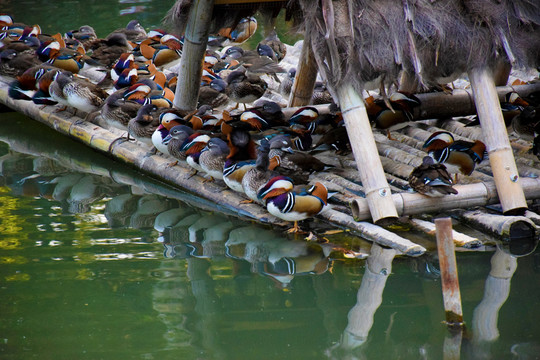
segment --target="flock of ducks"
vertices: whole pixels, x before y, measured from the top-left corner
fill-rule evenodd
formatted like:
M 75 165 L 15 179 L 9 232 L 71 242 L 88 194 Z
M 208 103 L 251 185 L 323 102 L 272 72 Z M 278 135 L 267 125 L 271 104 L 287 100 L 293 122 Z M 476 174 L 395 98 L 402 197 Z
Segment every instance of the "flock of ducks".
M 147 32 L 135 19 L 103 39 L 97 37 L 92 27 L 86 25 L 64 34 L 44 35 L 38 25 L 30 26 L 14 22 L 10 15 L 4 14 L 0 16 L 0 74 L 16 78 L 10 85 L 9 94 L 13 99 L 30 101 L 43 106 L 56 105 L 59 111 L 69 107 L 86 114 L 83 119 L 127 132 L 119 141 L 134 139 L 152 146 L 156 151 L 174 158 L 169 167 L 181 160 L 208 178 L 204 181 L 222 180 L 229 188 L 246 196 L 246 202 L 254 202 L 266 207 L 268 212 L 284 220 L 295 222 L 291 232 L 299 232 L 298 222 L 316 215 L 325 208 L 332 193 L 320 182 L 298 188 L 297 184 L 306 184 L 311 173 L 329 170 L 331 166 L 320 161 L 314 154 L 320 151 L 333 150 L 339 155 L 350 153 L 350 146 L 339 108 L 332 104 L 329 114 L 321 114 L 312 106 L 303 107 L 287 118 L 277 102 L 260 99 L 270 91 L 268 78 L 275 79 L 278 92 L 287 97 L 296 73 L 294 69 L 287 71 L 279 64 L 286 54 L 287 48 L 273 32 L 259 43 L 254 52 L 237 46 L 255 33 L 257 24 L 254 18 L 243 19 L 235 28 L 221 29 L 216 37 L 210 38 L 204 62 L 197 110 L 188 114 L 173 107 L 177 70 L 184 40 L 158 28 Z M 410 187 L 427 196 L 441 196 L 458 193 L 453 187 L 458 177 L 453 180 L 448 171 L 469 175 L 484 158 L 485 146 L 481 141 L 469 142 L 457 140 L 448 131 L 433 134 L 423 145 L 428 155 L 409 177 Z M 366 107 L 374 127 L 389 132 L 407 125 L 413 118 L 413 110 L 421 104 L 412 94 L 396 92 L 387 99 L 366 98 Z M 534 134 L 540 132 L 536 107 L 522 104 L 515 96 L 507 101 L 518 113 L 510 119 L 525 118 L 529 123 L 511 121 L 509 126 L 517 130 L 522 125 Z M 332 101 L 323 84 L 318 84 L 312 101 L 327 103 Z M 536 136 L 534 149 L 539 150 L 540 142 Z M 244 110 L 238 110 L 239 104 L 243 104 Z

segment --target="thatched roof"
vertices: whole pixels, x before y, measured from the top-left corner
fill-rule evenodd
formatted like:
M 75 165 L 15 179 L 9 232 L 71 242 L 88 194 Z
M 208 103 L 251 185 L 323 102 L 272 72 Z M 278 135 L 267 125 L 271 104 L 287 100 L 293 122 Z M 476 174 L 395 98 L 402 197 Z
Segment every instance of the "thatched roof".
M 402 69 L 416 75 L 423 85 L 435 84 L 452 75 L 459 75 L 471 67 L 494 64 L 497 59 L 504 59 L 516 66 L 525 67 L 540 67 L 540 1 L 536 0 L 330 0 L 290 0 L 286 3 L 258 3 L 248 8 L 214 9 L 211 32 L 216 32 L 219 28 L 233 26 L 241 17 L 252 15 L 256 12 L 268 17 L 276 16 L 279 9 L 286 7 L 288 17 L 292 18 L 299 31 L 304 32 L 305 40 L 311 44 L 321 73 L 332 90 L 344 82 L 350 82 L 359 90 L 364 89 L 367 82 L 375 80 L 387 84 L 394 82 Z M 184 27 L 192 0 L 179 0 L 168 14 L 168 18 L 182 31 Z

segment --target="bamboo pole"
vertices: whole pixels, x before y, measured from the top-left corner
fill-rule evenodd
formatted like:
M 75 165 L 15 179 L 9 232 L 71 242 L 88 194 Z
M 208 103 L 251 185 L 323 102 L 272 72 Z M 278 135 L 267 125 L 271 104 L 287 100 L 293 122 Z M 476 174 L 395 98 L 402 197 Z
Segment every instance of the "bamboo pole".
M 458 277 L 454 243 L 452 233 L 452 222 L 450 218 L 439 218 L 435 220 L 437 245 L 441 275 L 443 296 L 444 306 L 446 314 L 446 322 L 449 328 L 458 328 L 464 326 Z
M 397 218 L 397 212 L 391 197 L 391 191 L 385 177 L 384 171 L 378 156 L 377 146 L 374 139 L 369 120 L 363 100 L 350 84 L 341 87 L 337 90 L 339 101 L 356 163 L 365 191 L 367 200 L 372 218 L 375 223 Z
M 210 27 L 214 2 L 213 0 L 194 0 L 191 6 L 188 21 L 186 27 L 184 38 L 183 52 L 181 56 L 177 87 L 174 100 L 174 106 L 182 110 L 189 111 L 196 109 L 202 73 L 202 66 L 208 40 L 209 27 Z
M 475 206 L 484 206 L 497 203 L 498 199 L 495 183 L 491 182 L 482 182 L 473 184 L 453 186 L 459 193 L 456 195 L 445 196 L 441 202 L 441 198 L 430 198 L 421 194 L 409 192 L 405 192 L 392 195 L 392 199 L 398 212 L 399 216 L 405 216 L 424 213 L 435 212 L 460 208 L 469 208 Z M 370 213 L 368 202 L 366 198 L 357 197 L 352 200 L 351 207 L 353 217 L 358 221 L 369 219 Z M 530 199 L 535 199 L 540 197 L 540 179 L 536 178 L 522 178 L 521 181 L 526 197 Z
M 478 210 L 476 211 L 468 211 L 459 213 L 460 218 L 471 225 L 495 236 L 500 239 L 505 243 L 511 243 L 518 242 L 523 245 L 523 243 L 529 242 L 530 244 L 529 248 L 534 249 L 534 244 L 536 241 L 537 230 L 536 226 L 532 220 L 524 216 L 505 216 L 493 214 L 489 214 Z
M 422 119 L 445 118 L 476 114 L 476 107 L 473 98 L 472 90 L 455 89 L 451 95 L 438 92 L 422 94 L 416 94 L 417 98 L 421 101 L 421 105 L 414 109 L 414 119 L 420 120 Z M 507 86 L 497 87 L 496 91 L 499 101 L 503 101 L 505 95 L 509 92 L 515 91 L 521 96 L 526 96 L 533 92 L 540 91 L 540 82 L 535 84 L 515 86 Z
M 311 45 L 308 41 L 304 40 L 298 64 L 297 72 L 295 78 L 291 91 L 288 104 L 289 107 L 300 106 L 304 106 L 310 104 L 312 97 L 318 71 L 317 66 L 311 46 Z
M 366 266 L 361 285 L 357 293 L 357 302 L 351 309 L 348 314 L 348 323 L 343 335 L 340 346 L 345 349 L 354 349 L 366 342 L 369 332 L 373 325 L 375 313 L 382 303 L 382 296 L 388 277 L 391 273 L 392 262 L 397 252 L 391 249 L 386 249 L 377 245 L 372 245 L 371 252 L 366 262 Z
M 474 98 L 483 132 L 496 187 L 503 210 L 504 214 L 513 214 L 522 213 L 527 207 L 526 200 L 520 184 L 519 177 L 503 118 L 494 83 L 491 75 L 486 68 L 474 68 L 469 71 L 469 75 L 474 94 Z

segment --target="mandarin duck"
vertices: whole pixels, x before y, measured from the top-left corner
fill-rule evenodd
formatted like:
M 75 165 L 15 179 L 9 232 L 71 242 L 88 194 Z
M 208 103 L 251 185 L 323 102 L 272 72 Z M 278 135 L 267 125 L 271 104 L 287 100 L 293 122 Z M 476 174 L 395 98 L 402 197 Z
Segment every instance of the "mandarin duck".
M 199 172 L 203 173 L 205 172 L 201 166 L 199 160 L 200 160 L 200 156 L 203 150 L 207 145 L 211 138 L 207 134 L 194 133 L 187 139 L 186 143 L 183 148 L 184 153 L 185 151 L 186 163 L 194 170 L 191 176 L 195 175 Z
M 157 150 L 164 154 L 169 155 L 167 143 L 166 144 L 165 140 L 169 134 L 171 129 L 175 126 L 184 124 L 184 120 L 181 116 L 176 109 L 170 109 L 162 112 L 159 116 L 159 125 L 152 135 L 152 143 Z
M 227 82 L 219 78 L 215 78 L 217 79 L 212 80 L 209 85 L 205 85 L 200 87 L 199 91 L 198 102 L 198 106 L 208 105 L 215 108 L 225 105 L 229 102 L 229 97 L 225 93 L 227 86 Z
M 242 190 L 250 200 L 243 202 L 256 202 L 264 206 L 266 202 L 262 199 L 258 197 L 259 190 L 272 178 L 280 174 L 269 169 L 270 163 L 268 156 L 270 145 L 268 139 L 263 138 L 260 142 L 258 149 L 256 163 L 255 161 L 255 166 L 248 169 L 242 178 Z
M 453 187 L 453 182 L 446 168 L 446 166 L 440 163 L 435 163 L 432 157 L 426 155 L 423 159 L 422 164 L 413 169 L 408 179 L 409 184 L 411 188 L 422 194 L 431 197 L 441 197 L 446 195 L 459 193 Z
M 234 27 L 230 28 L 223 28 L 219 30 L 218 35 L 226 38 L 232 43 L 240 44 L 244 42 L 250 38 L 256 32 L 257 28 L 257 20 L 252 16 L 242 18 Z
M 438 131 L 431 135 L 422 146 L 436 162 L 446 164 L 450 171 L 456 173 L 456 184 L 457 182 L 457 170 L 465 175 L 471 175 L 476 165 L 483 160 L 486 150 L 485 144 L 478 140 L 472 142 L 461 140 L 454 141 L 454 137 L 451 133 L 444 131 Z
M 124 90 L 118 90 L 107 97 L 101 110 L 101 117 L 109 127 L 113 127 L 127 132 L 127 127 L 130 120 L 136 117 L 139 110 L 142 106 L 141 104 L 134 101 L 126 100 L 124 97 Z
M 223 170 L 226 159 L 229 153 L 229 148 L 226 142 L 219 138 L 211 138 L 208 142 L 206 146 L 202 151 L 199 158 L 199 163 L 203 171 L 209 175 L 213 179 L 218 179 L 223 180 Z
M 290 137 L 283 135 L 279 135 L 270 139 L 270 147 L 269 158 L 271 159 L 276 158 L 277 167 L 279 167 L 278 171 L 287 171 L 292 176 L 300 174 L 310 174 L 314 172 L 321 172 L 333 167 L 324 163 L 311 154 L 293 150 Z
M 228 139 L 229 153 L 224 164 L 223 173 L 223 180 L 228 187 L 237 192 L 243 192 L 242 183 L 243 177 L 248 170 L 256 165 L 255 160 L 257 156 L 256 151 L 256 146 L 248 132 L 242 130 L 232 129 L 232 131 L 227 135 Z
M 261 45 L 268 46 L 272 51 L 274 55 L 269 57 L 274 58 L 279 62 L 284 58 L 287 52 L 287 48 L 285 44 L 280 40 L 278 35 L 275 29 L 272 29 L 265 38 L 261 40 L 257 46 L 257 51 L 259 51 Z M 268 56 L 267 51 L 263 52 Z
M 152 135 L 159 125 L 159 115 L 157 112 L 158 108 L 152 104 L 144 104 L 138 111 L 136 117 L 129 121 L 127 126 L 128 134 L 137 140 L 150 146 L 153 146 L 152 141 Z
M 259 192 L 258 196 L 266 201 L 266 207 L 269 213 L 281 219 L 294 222 L 294 227 L 288 230 L 289 233 L 296 233 L 301 232 L 297 222 L 314 216 L 321 212 L 327 204 L 328 192 L 326 186 L 319 182 L 307 189 L 297 192 L 292 191 L 293 185 L 291 178 L 279 176 L 270 180 Z
M 189 137 L 194 133 L 193 129 L 185 125 L 176 125 L 169 130 L 169 133 L 162 141 L 164 145 L 166 145 L 168 154 L 179 160 L 185 160 L 186 156 L 184 148 L 186 144 Z
M 126 35 L 123 33 L 118 32 L 116 33 L 112 33 L 104 39 L 96 39 L 89 44 L 87 48 L 90 57 L 110 69 L 124 53 L 130 52 L 133 48 L 129 42 Z
M 259 75 L 257 76 L 267 75 L 271 76 L 279 83 L 281 80 L 277 77 L 276 73 L 285 73 L 286 71 L 272 59 L 265 55 L 261 55 L 256 51 L 248 51 L 236 46 L 232 46 L 227 49 L 222 57 L 225 60 L 230 63 L 237 63 L 246 69 L 246 74 L 251 75 Z
M 251 103 L 263 96 L 268 87 L 267 83 L 259 77 L 255 75 L 246 75 L 245 70 L 238 69 L 229 74 L 226 80 L 228 84 L 226 92 L 230 99 L 237 103 L 236 109 L 240 103 L 244 103 L 244 109 L 246 109 L 246 103 Z
M 296 68 L 290 68 L 288 71 L 286 76 L 282 79 L 278 89 L 278 91 L 284 98 L 288 99 L 290 95 L 294 81 L 296 74 Z
M 376 128 L 386 130 L 388 138 L 391 139 L 390 131 L 400 129 L 406 127 L 413 119 L 413 109 L 420 106 L 420 100 L 413 95 L 409 95 L 399 92 L 394 92 L 388 100 L 392 108 L 388 107 L 383 100 L 375 100 L 371 97 L 366 99 L 366 108 L 369 118 Z

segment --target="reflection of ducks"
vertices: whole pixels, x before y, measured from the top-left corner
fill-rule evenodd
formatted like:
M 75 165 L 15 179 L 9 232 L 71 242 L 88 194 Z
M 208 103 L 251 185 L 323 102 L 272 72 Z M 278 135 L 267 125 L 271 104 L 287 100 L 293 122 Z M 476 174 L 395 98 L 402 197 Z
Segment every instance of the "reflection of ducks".
M 152 228 L 154 224 L 156 216 L 161 213 L 171 208 L 171 202 L 159 196 L 155 195 L 147 195 L 140 197 L 137 203 L 137 209 L 132 215 L 130 221 L 130 227 L 137 229 L 143 229 Z
M 444 165 L 435 163 L 433 159 L 429 156 L 425 156 L 421 165 L 415 168 L 411 173 L 408 179 L 410 186 L 419 193 L 432 197 L 440 197 L 446 195 L 459 193 L 452 187 L 453 182 Z
M 139 197 L 130 193 L 126 193 L 114 197 L 107 202 L 105 206 L 104 214 L 108 221 L 109 226 L 112 228 L 123 227 L 127 227 L 129 224 L 131 215 L 136 211 Z
M 71 189 L 69 197 L 66 199 L 69 205 L 69 212 L 74 213 L 84 213 L 89 211 L 91 204 L 104 197 L 105 195 L 101 186 L 98 178 L 88 175 L 79 180 Z
M 172 226 L 176 224 L 186 217 L 189 213 L 193 212 L 191 208 L 186 206 L 181 207 L 173 208 L 163 212 L 157 215 L 154 221 L 154 228 L 158 233 L 161 238 L 166 227 Z
M 224 222 L 229 222 L 227 218 L 223 216 L 214 214 L 212 215 L 203 216 L 190 226 L 188 230 L 189 232 L 189 241 L 193 243 L 198 241 L 197 240 L 202 238 L 197 233 L 202 230 L 203 231 L 212 226 L 215 226 Z

